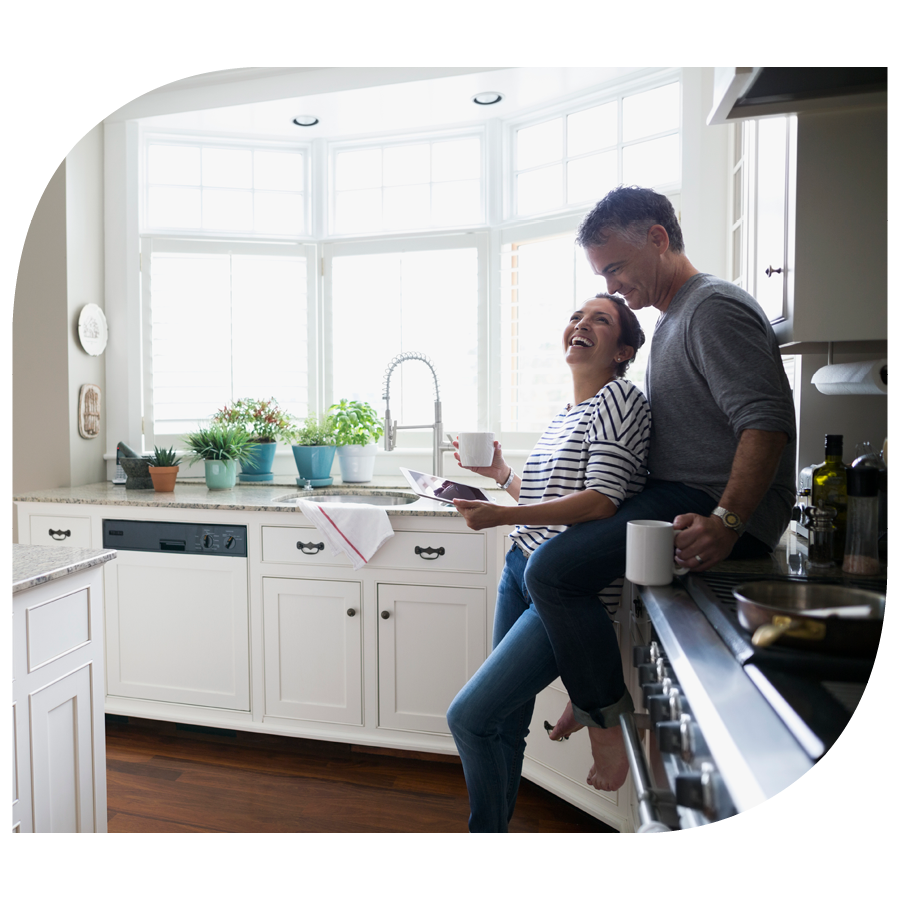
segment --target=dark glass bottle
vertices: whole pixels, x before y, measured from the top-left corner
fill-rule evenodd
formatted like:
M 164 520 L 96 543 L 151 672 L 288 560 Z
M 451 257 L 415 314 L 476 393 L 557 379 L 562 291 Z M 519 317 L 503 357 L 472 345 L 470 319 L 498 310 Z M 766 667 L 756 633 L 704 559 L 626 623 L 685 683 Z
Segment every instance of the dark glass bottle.
M 843 559 L 846 537 L 847 507 L 847 468 L 842 462 L 843 448 L 843 436 L 828 434 L 825 439 L 825 462 L 815 468 L 813 473 L 812 504 L 818 507 L 831 507 L 836 510 L 834 540 L 834 561 L 840 563 Z

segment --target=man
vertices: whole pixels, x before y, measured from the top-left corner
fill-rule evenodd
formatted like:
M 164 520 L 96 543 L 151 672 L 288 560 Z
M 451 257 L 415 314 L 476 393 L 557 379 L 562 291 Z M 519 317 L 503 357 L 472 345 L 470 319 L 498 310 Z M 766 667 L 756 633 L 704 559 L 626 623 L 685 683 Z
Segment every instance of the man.
M 774 548 L 789 521 L 794 498 L 794 407 L 775 336 L 762 310 L 749 294 L 729 283 L 699 272 L 686 256 L 680 227 L 670 201 L 649 189 L 622 186 L 610 192 L 584 219 L 577 238 L 594 272 L 604 278 L 609 292 L 621 294 L 633 310 L 654 306 L 660 312 L 651 347 L 644 389 L 653 414 L 646 490 L 621 504 L 616 517 L 573 526 L 534 554 L 526 584 L 550 638 L 572 704 L 550 735 L 554 739 L 588 725 L 594 762 L 587 781 L 599 790 L 615 790 L 624 782 L 628 769 L 617 716 L 634 708 L 623 679 L 612 626 L 596 593 L 624 573 L 626 524 L 631 518 L 675 521 L 677 565 L 700 572 L 725 559 L 765 556 Z

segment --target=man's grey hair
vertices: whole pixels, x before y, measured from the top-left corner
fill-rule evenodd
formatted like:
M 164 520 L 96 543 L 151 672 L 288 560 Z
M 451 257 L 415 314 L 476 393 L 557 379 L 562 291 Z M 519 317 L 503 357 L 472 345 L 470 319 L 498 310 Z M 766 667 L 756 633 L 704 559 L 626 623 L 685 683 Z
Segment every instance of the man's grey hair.
M 611 234 L 615 234 L 628 243 L 637 246 L 644 246 L 650 228 L 657 223 L 666 230 L 669 239 L 669 248 L 676 253 L 684 253 L 684 245 L 682 233 L 674 208 L 668 198 L 650 189 L 633 186 L 620 186 L 609 192 L 582 221 L 575 242 L 583 247 L 602 246 Z

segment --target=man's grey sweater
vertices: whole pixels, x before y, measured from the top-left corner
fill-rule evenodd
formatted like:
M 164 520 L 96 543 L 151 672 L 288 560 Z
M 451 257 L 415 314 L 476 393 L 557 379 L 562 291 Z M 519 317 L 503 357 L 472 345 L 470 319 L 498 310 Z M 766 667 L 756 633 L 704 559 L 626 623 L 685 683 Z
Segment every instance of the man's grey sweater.
M 655 327 L 644 389 L 653 411 L 649 465 L 650 478 L 680 482 L 702 490 L 718 500 L 726 487 L 741 433 L 746 429 L 783 432 L 790 436 L 771 486 L 747 524 L 747 531 L 772 548 L 786 529 L 795 497 L 795 416 L 792 395 L 773 330 L 761 308 L 746 291 L 707 274 L 697 274 L 681 287 Z

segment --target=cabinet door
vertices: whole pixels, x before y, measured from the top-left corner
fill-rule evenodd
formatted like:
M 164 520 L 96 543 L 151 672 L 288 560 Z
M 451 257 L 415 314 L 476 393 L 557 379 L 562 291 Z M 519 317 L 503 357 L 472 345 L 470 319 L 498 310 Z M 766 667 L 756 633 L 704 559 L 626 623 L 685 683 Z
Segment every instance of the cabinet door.
M 760 119 L 756 124 L 757 131 L 756 240 L 755 297 L 771 322 L 775 322 L 784 318 L 786 306 L 787 273 L 788 157 L 789 124 L 787 116 Z
M 91 664 L 87 664 L 30 695 L 30 742 L 32 750 L 33 822 L 35 832 L 91 832 L 95 831 L 93 748 L 95 737 L 92 729 Z
M 449 734 L 445 712 L 459 690 L 477 670 L 486 657 L 486 601 L 484 588 L 470 588 L 380 584 L 378 588 L 378 612 L 379 726 L 385 728 L 443 733 Z
M 361 608 L 361 585 L 356 582 L 326 581 L 287 578 L 265 577 L 263 583 L 264 646 L 265 662 L 265 715 L 333 723 L 362 725 Z
M 249 710 L 248 585 L 246 559 L 119 551 L 117 558 L 106 566 L 106 621 L 108 694 L 115 696 L 182 703 L 225 709 Z

